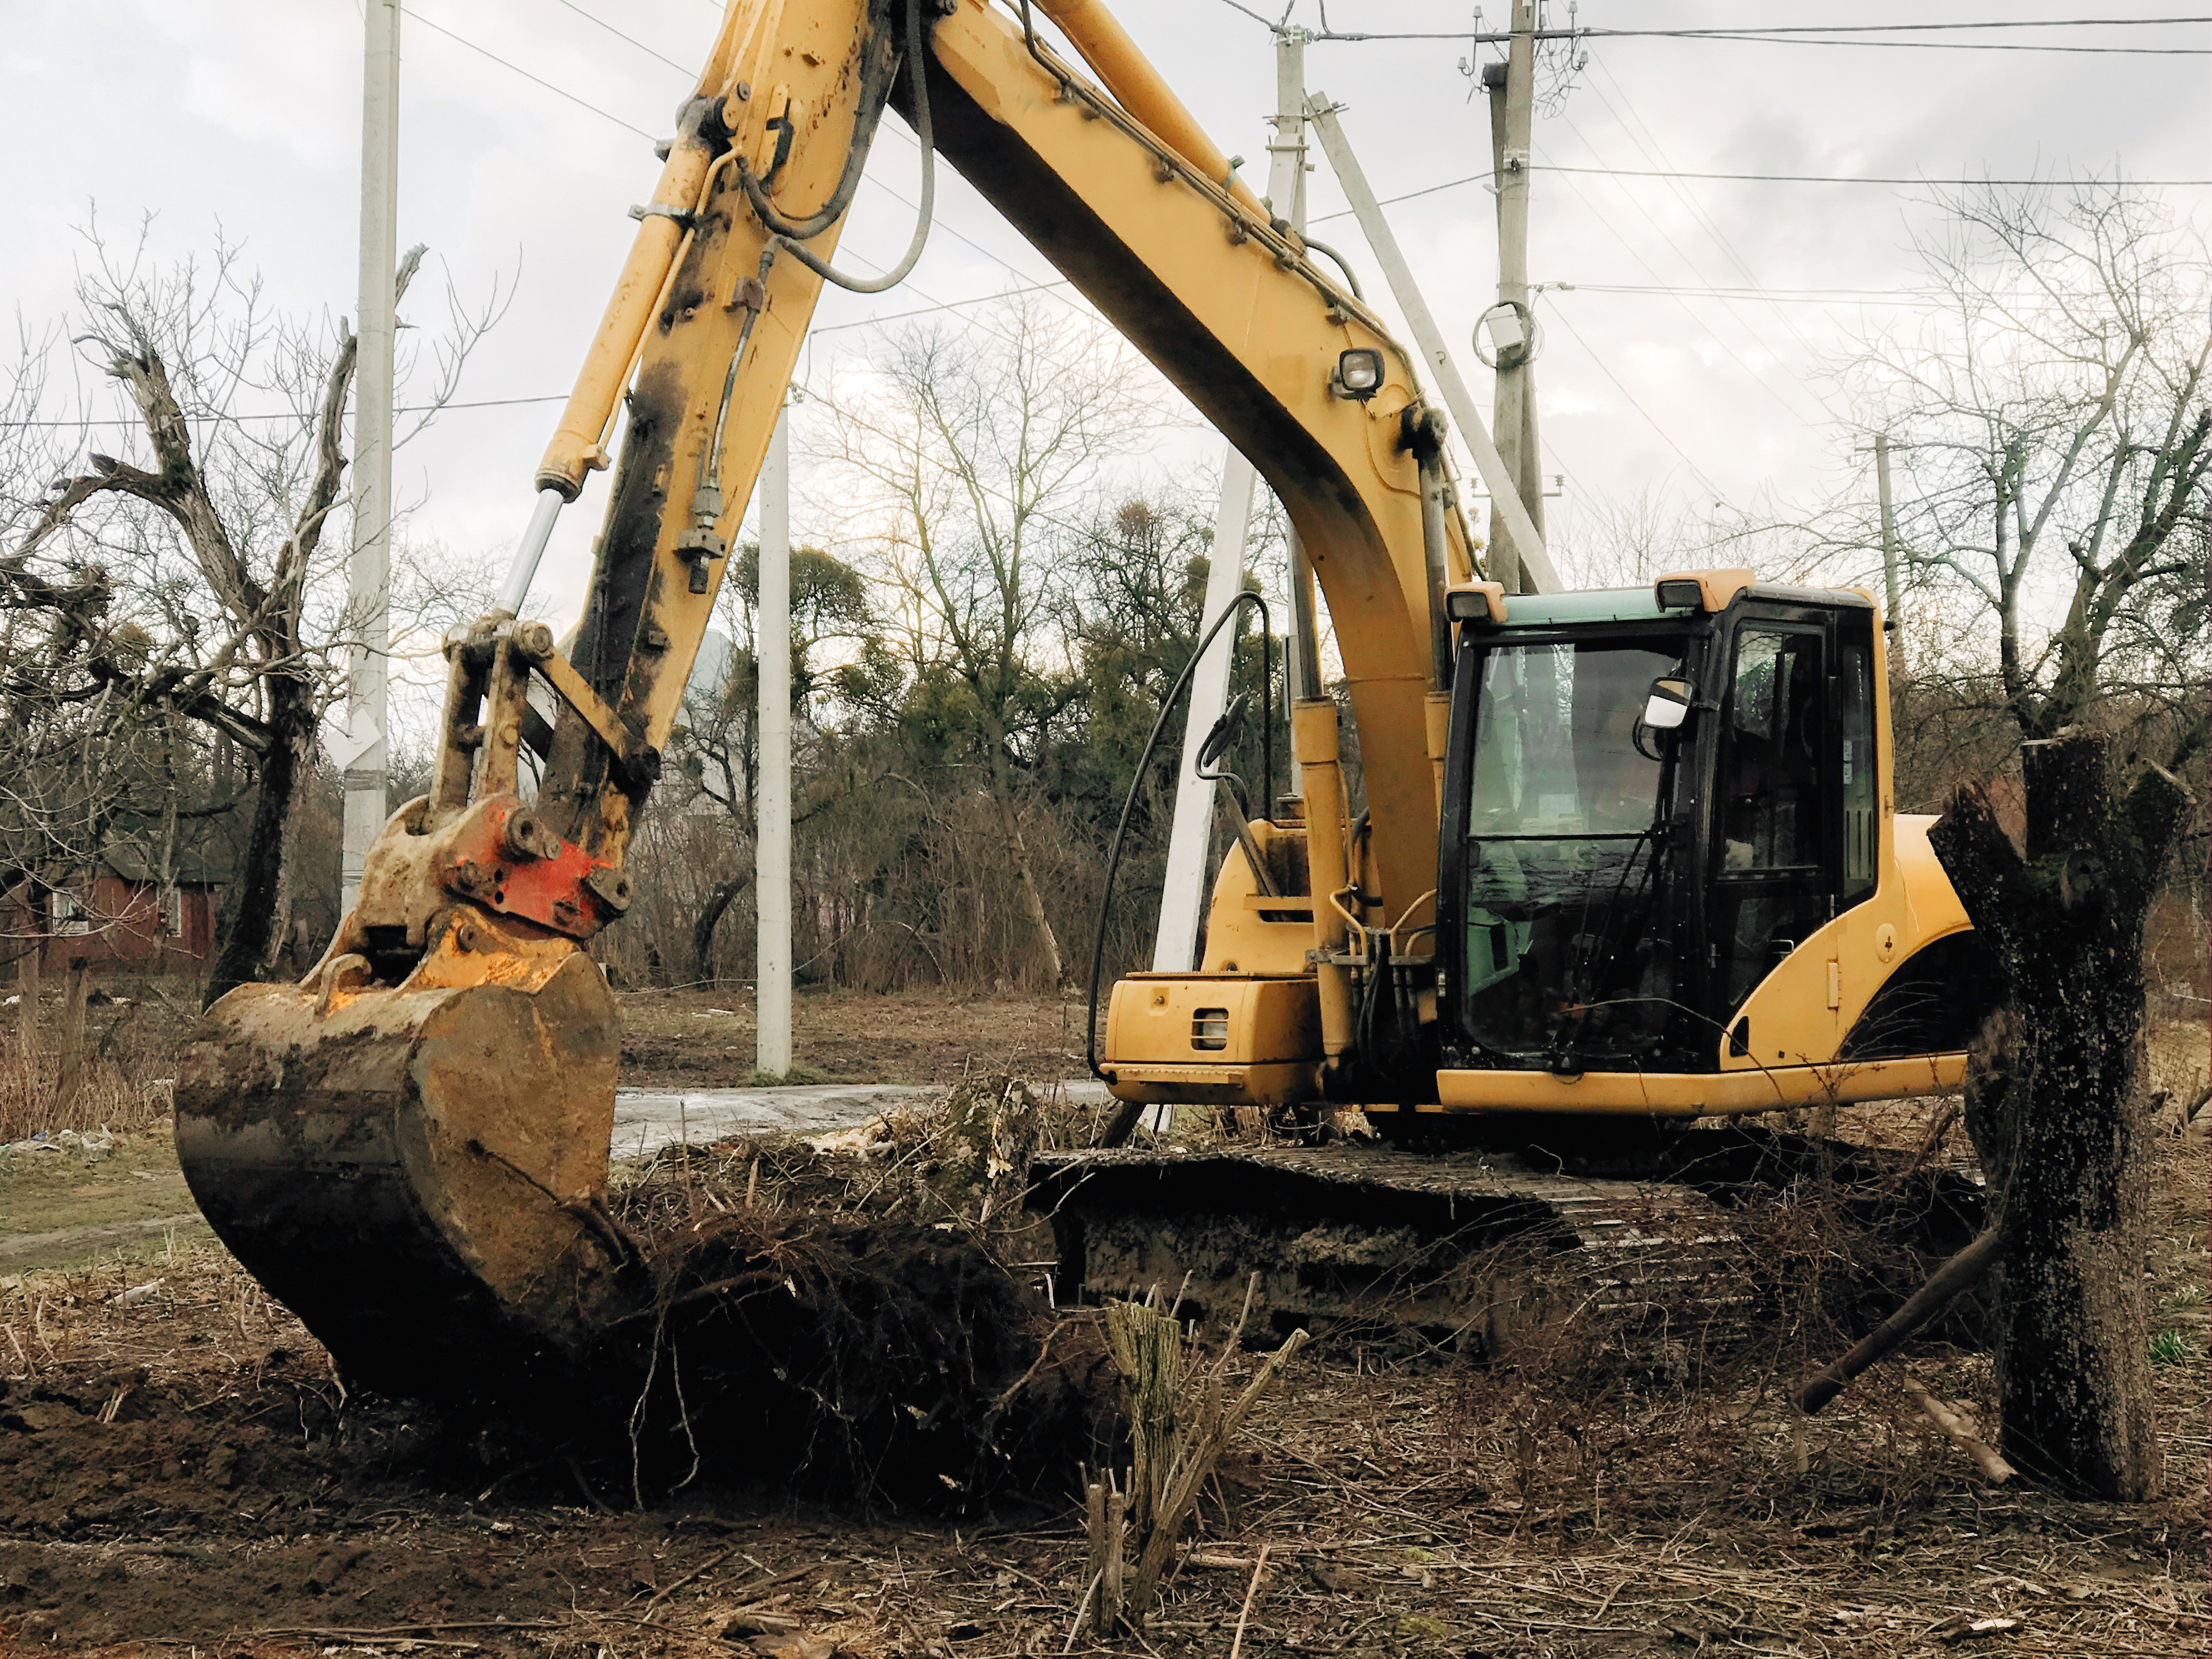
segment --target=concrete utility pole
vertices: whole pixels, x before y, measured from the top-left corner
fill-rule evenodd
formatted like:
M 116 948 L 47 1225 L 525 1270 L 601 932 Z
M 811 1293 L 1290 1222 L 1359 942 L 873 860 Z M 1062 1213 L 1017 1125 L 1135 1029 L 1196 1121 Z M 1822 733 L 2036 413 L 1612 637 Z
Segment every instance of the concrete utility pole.
M 1492 498 L 1492 540 L 1510 538 L 1519 553 L 1522 592 L 1553 592 L 1563 590 L 1534 520 L 1523 506 L 1515 477 L 1509 474 L 1379 204 L 1337 119 L 1336 106 L 1319 91 L 1307 103 L 1313 127 L 1406 319 L 1419 349 Z
M 1905 666 L 1900 590 L 1898 569 L 1898 551 L 1891 484 L 1889 436 L 1885 433 L 1876 434 L 1874 442 L 1879 497 L 1881 529 L 1885 572 L 1886 629 L 1889 631 L 1888 654 L 1892 666 L 1900 670 Z
M 1537 0 L 1513 0 L 1508 60 L 1485 65 L 1482 81 L 1489 93 L 1499 246 L 1498 306 L 1513 307 L 1521 325 L 1518 343 L 1500 342 L 1494 397 L 1492 429 L 1497 447 L 1540 538 L 1543 530 L 1542 491 L 1534 391 L 1529 354 L 1534 344 L 1527 250 Z M 1521 577 L 1522 552 L 1510 530 L 1500 535 L 1494 530 L 1492 568 L 1510 591 L 1528 591 Z
M 396 212 L 400 7 L 397 0 L 365 0 L 365 58 L 355 441 L 351 498 L 353 542 L 349 608 L 360 635 L 350 654 L 344 769 L 345 799 L 341 873 L 341 911 L 351 911 L 360 884 L 364 856 L 388 814 L 386 713 L 389 636 L 388 600 L 393 411 Z
M 1281 29 L 1276 34 L 1278 100 L 1274 138 L 1270 145 L 1269 198 L 1274 216 L 1287 219 L 1297 234 L 1305 231 L 1307 155 L 1304 50 L 1310 36 L 1304 29 Z M 1295 527 L 1285 519 L 1285 725 L 1289 706 L 1322 695 L 1318 657 L 1318 628 L 1313 572 Z M 1302 798 L 1304 793 L 1302 766 L 1294 744 L 1288 745 L 1287 793 Z M 1272 814 L 1275 804 L 1267 802 L 1261 809 Z
M 1197 776 L 1197 757 L 1203 740 L 1224 708 L 1238 626 L 1225 629 L 1193 673 L 1152 965 L 1157 972 L 1185 972 L 1194 968 L 1197 932 L 1206 905 L 1206 876 L 1216 786 Z M 1303 53 L 1306 33 L 1286 28 L 1275 36 L 1279 97 L 1267 191 L 1273 213 L 1303 227 L 1304 157 Z M 1223 477 L 1200 632 L 1209 629 L 1241 590 L 1255 474 L 1251 462 L 1231 446 L 1225 447 Z M 1297 641 L 1301 630 L 1285 619 L 1291 644 L 1285 679 L 1295 689 L 1300 683 Z M 1289 537 L 1291 592 L 1297 592 L 1304 562 L 1293 531 Z M 1296 762 L 1293 755 L 1291 790 L 1297 793 Z M 1262 708 L 1261 718 L 1273 719 L 1273 710 Z
M 758 483 L 760 545 L 756 633 L 760 743 L 756 799 L 757 864 L 757 1069 L 781 1079 L 792 1068 L 791 696 L 788 404 L 779 412 Z

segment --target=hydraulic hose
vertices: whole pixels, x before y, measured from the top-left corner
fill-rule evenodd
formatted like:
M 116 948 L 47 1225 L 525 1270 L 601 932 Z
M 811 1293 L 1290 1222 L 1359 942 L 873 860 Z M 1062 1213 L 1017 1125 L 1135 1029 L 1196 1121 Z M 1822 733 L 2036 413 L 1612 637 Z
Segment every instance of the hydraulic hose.
M 859 185 L 896 71 L 896 53 L 886 30 L 878 24 L 873 32 L 864 68 L 855 125 L 843 171 L 829 199 L 816 212 L 797 220 L 784 218 L 768 199 L 764 182 L 752 173 L 748 160 L 739 155 L 735 172 L 756 216 L 765 227 L 779 235 L 801 240 L 811 240 L 830 228 L 848 209 Z M 909 42 L 913 41 L 916 8 L 908 4 Z M 888 19 L 889 0 L 880 8 Z
M 784 251 L 823 279 L 854 294 L 884 293 L 906 278 L 918 261 L 927 244 L 933 214 L 934 176 L 933 131 L 926 85 L 926 47 L 921 30 L 921 0 L 907 0 L 907 57 L 912 83 L 916 131 L 921 158 L 921 191 L 915 230 L 905 254 L 893 268 L 877 278 L 858 278 L 840 271 L 810 251 L 772 218 L 756 181 L 743 173 L 749 201 L 772 232 L 769 252 Z M 847 175 L 856 183 L 866 147 L 857 125 L 854 147 L 848 158 Z M 843 211 L 835 194 L 830 204 L 802 223 L 811 223 L 833 208 Z M 849 192 L 841 179 L 840 188 L 849 204 Z M 871 135 L 875 123 L 868 122 Z
M 1115 832 L 1095 932 L 1087 1004 L 1086 1060 L 1091 1073 L 1103 1081 L 1112 1082 L 1098 1060 L 1097 1021 L 1106 927 L 1133 805 L 1168 721 L 1193 678 L 1196 667 L 1218 635 L 1248 604 L 1258 609 L 1262 623 L 1263 672 L 1272 687 L 1273 655 L 1270 611 L 1263 597 L 1247 589 L 1237 592 L 1202 637 L 1166 696 L 1137 763 Z M 1101 1137 L 1102 1146 L 1121 1145 L 1134 1127 L 1139 1106 L 1127 1102 Z
M 1332 246 L 1302 234 L 1300 238 L 1307 250 L 1322 254 L 1335 264 L 1345 278 L 1355 299 L 1364 302 L 1364 296 L 1357 276 L 1344 256 Z

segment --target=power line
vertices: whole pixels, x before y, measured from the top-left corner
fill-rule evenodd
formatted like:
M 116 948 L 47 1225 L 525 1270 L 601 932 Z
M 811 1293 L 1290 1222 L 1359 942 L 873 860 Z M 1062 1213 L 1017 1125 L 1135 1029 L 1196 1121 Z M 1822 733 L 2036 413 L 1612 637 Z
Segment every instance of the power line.
M 1920 185 L 1954 188 L 1980 186 L 2025 188 L 2055 185 L 2062 181 L 2053 179 L 1884 178 L 1832 175 L 1786 175 L 1656 170 L 1632 170 L 1530 163 L 1532 171 L 1655 179 L 1685 179 L 1713 181 L 1799 182 L 1896 186 Z M 1492 174 L 1486 173 L 1449 180 L 1382 199 L 1380 205 L 1395 204 L 1457 188 L 1492 182 Z M 2146 188 L 2184 188 L 2212 186 L 2212 179 L 2127 179 L 2115 181 Z M 1311 217 L 1311 224 L 1352 216 L 1352 210 L 1347 209 Z
M 1653 429 L 1684 462 L 1692 474 L 1717 501 L 1724 495 L 1676 441 L 1668 431 L 1650 415 L 1582 337 L 1562 310 L 1555 307 L 1551 310 L 1600 370 Z
M 1802 410 L 1790 403 L 1771 382 L 1752 368 L 1707 320 L 1678 300 L 1685 314 L 1697 327 L 1701 328 L 1744 374 L 1778 403 L 1793 419 L 1805 424 L 1812 424 Z M 1658 283 L 1664 284 L 1658 272 L 1628 240 L 1613 217 L 1598 210 L 1579 187 L 1571 180 L 1567 186 L 1639 265 Z M 1765 350 L 1779 363 L 1779 355 L 1773 353 L 1739 315 L 1736 319 L 1752 337 L 1755 349 Z M 1660 235 L 1686 264 L 1692 264 L 1661 228 Z M 1645 216 L 1657 229 L 1656 222 Z
M 567 394 L 544 395 L 457 401 L 421 405 L 397 405 L 394 412 L 403 414 L 441 412 L 454 410 L 514 406 L 566 401 Z M 142 416 L 88 417 L 58 419 L 41 418 L 0 421 L 0 428 L 78 428 L 92 427 L 124 427 L 136 428 L 143 424 Z M 305 425 L 319 418 L 313 410 L 237 413 L 226 411 L 185 412 L 187 422 L 216 422 L 276 421 L 297 421 Z
M 571 102 L 652 142 L 657 136 L 533 73 L 403 5 L 401 11 L 422 25 Z
M 570 0 L 555 0 L 557 3 L 639 50 L 687 76 L 696 76 L 696 66 L 688 66 L 664 54 L 637 38 L 627 33 Z
M 921 307 L 848 323 L 809 328 L 809 337 L 864 328 L 997 301 L 1023 294 L 1066 287 L 1066 279 L 951 301 L 935 301 Z M 396 406 L 395 413 L 441 413 L 451 410 L 520 406 L 567 402 L 568 393 L 450 401 L 432 404 Z M 137 428 L 143 423 L 141 416 L 88 417 L 64 419 L 0 420 L 0 429 L 117 427 Z M 240 413 L 222 412 L 186 413 L 185 419 L 194 422 L 301 421 L 303 424 L 316 418 L 312 410 Z M 875 264 L 856 252 L 862 263 Z
M 1775 35 L 1975 31 L 2004 29 L 2090 27 L 2159 27 L 2212 23 L 2212 16 L 2169 16 L 2157 17 L 2114 18 L 2101 17 L 2036 20 L 1976 20 L 1958 21 L 1832 25 L 1752 26 L 1741 30 L 1722 27 L 1654 30 L 1595 29 L 1552 32 L 1559 34 L 1697 36 L 1750 33 Z
M 1604 77 L 1613 84 L 1628 114 L 1623 115 L 1593 81 L 1589 88 L 1616 119 L 1643 159 L 1665 170 L 1673 168 L 1673 160 L 1611 70 L 1600 64 Z M 1668 180 L 1668 188 L 1728 260 L 1753 289 L 1760 287 L 1758 278 L 1735 245 L 1693 194 L 1678 180 Z M 1811 358 L 1818 356 L 1811 343 L 1787 313 L 1778 307 L 1768 308 Z M 1826 399 L 1814 393 L 1815 400 L 1833 416 Z
M 2029 186 L 2056 183 L 2053 179 L 1953 179 L 1697 172 L 1670 170 L 1638 170 L 1546 164 L 1539 165 L 1535 170 L 1608 175 L 1615 177 L 1890 185 L 1969 186 L 1973 185 Z M 2119 181 L 2148 187 L 2187 187 L 2212 185 L 2212 179 L 2130 179 Z
M 2212 47 L 2090 46 L 2042 42 L 2012 43 L 1955 40 L 1890 40 L 1863 38 L 1877 34 L 1973 32 L 2021 28 L 2170 27 L 2212 22 L 2212 15 L 2141 18 L 2086 18 L 2049 20 L 1983 20 L 1956 22 L 1718 27 L 1698 28 L 1603 28 L 1539 29 L 1530 32 L 1535 41 L 1583 42 L 1604 39 L 1665 39 L 1898 48 L 2155 55 L 2212 55 Z M 1508 45 L 1516 37 L 1510 32 L 1476 33 L 1467 31 L 1337 31 L 1328 28 L 1325 25 L 1308 36 L 1315 41 L 1344 43 L 1401 40 L 1448 40 L 1482 45 Z M 1280 26 L 1234 0 L 1221 2 L 1273 31 Z
M 1940 303 L 1932 297 L 1901 295 L 1878 290 L 1795 291 L 1770 289 L 1759 287 L 1729 288 L 1722 287 L 1694 288 L 1660 284 L 1622 284 L 1592 283 L 1547 283 L 1546 291 L 1595 293 L 1628 295 L 1678 296 L 1694 299 L 1753 300 L 1765 303 L 1789 303 L 1827 306 L 1877 304 L 1929 307 Z

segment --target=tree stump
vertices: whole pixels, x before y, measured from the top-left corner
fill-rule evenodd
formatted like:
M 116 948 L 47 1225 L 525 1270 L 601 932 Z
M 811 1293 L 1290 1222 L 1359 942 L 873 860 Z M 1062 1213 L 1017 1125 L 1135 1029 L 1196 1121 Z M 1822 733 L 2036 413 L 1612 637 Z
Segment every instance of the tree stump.
M 2002 830 L 1984 789 L 1960 788 L 1929 837 L 1970 917 L 2001 966 L 2010 1005 L 1985 1026 L 1969 1060 L 1965 1114 L 1992 1191 L 1993 1226 L 2000 1232 L 1996 1352 L 2005 1455 L 2025 1472 L 2112 1499 L 2143 1502 L 2160 1494 L 2162 1462 L 2153 1422 L 2144 1276 L 2151 1211 L 2150 1112 L 2139 1078 L 2144 1039 L 2143 921 L 2190 797 L 2172 775 L 2148 767 L 2117 799 L 2110 784 L 2109 740 L 2094 732 L 2072 732 L 2024 748 L 2027 835 L 2024 854 Z

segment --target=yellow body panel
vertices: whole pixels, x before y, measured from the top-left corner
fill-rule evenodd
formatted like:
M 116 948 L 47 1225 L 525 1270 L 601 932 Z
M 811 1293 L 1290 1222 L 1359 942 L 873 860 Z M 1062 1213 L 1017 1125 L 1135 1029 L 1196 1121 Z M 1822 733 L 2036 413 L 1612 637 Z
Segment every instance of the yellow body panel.
M 1838 915 L 1805 941 L 1753 990 L 1735 1018 L 1749 1021 L 1749 1054 L 1732 1056 L 1725 1035 L 1718 1039 L 1722 1072 L 1756 1071 L 1763 1066 L 1814 1065 L 1833 1057 L 1887 977 L 1915 951 L 1942 937 L 1967 929 L 1971 923 L 1927 841 L 1934 817 L 1884 813 L 1881 881 L 1873 896 Z
M 1439 1103 L 1414 1109 L 1557 1112 L 1562 1115 L 1694 1116 L 1760 1113 L 1785 1108 L 1943 1094 L 1956 1091 L 1964 1075 L 1963 1052 L 1887 1060 L 1809 1066 L 1775 1066 L 1719 1073 L 1588 1073 L 1571 1079 L 1540 1072 L 1457 1070 L 1437 1073 Z
M 1321 1046 L 1317 985 L 1313 977 L 1266 979 L 1234 975 L 1141 975 L 1115 983 L 1108 1013 L 1106 1048 L 1112 1092 L 1121 1099 L 1146 1102 L 1289 1104 L 1314 1094 Z
M 1270 896 L 1261 893 L 1241 849 L 1232 849 L 1224 860 L 1214 883 L 1200 972 L 1210 975 L 1243 974 L 1261 976 L 1299 976 L 1309 973 L 1307 956 L 1314 943 L 1312 913 L 1315 901 L 1307 896 Z M 1264 854 L 1287 842 L 1302 851 L 1303 830 L 1285 830 L 1265 821 L 1254 821 L 1249 828 Z

